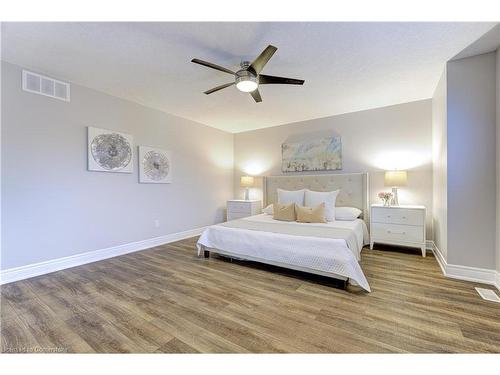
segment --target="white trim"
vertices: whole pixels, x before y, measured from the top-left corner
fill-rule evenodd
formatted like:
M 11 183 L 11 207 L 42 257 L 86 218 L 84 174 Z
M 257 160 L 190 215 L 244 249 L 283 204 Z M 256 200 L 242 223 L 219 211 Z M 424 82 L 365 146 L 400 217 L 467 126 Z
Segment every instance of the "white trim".
M 495 278 L 495 282 L 494 284 L 499 291 L 500 289 L 500 272 L 498 271 L 496 271 Z
M 196 236 L 201 234 L 206 227 L 202 227 L 193 229 L 135 242 L 83 253 L 75 255 L 32 264 L 0 271 L 0 285 L 49 273 L 77 266 L 142 250 Z
M 446 276 L 446 267 L 447 263 L 442 254 L 436 246 L 434 242 L 432 240 L 428 240 L 427 243 L 427 249 L 430 249 L 433 253 L 441 269 L 442 273 Z
M 427 246 L 431 248 L 439 265 L 443 273 L 446 277 L 467 281 L 476 282 L 492 285 L 500 290 L 500 274 L 496 270 L 458 265 L 448 264 L 442 254 L 433 241 L 428 241 Z
M 476 282 L 487 283 L 485 284 L 495 285 L 495 275 L 496 271 L 487 269 L 472 267 L 457 265 L 452 265 L 448 264 L 446 269 L 447 273 L 446 275 L 447 277 Z

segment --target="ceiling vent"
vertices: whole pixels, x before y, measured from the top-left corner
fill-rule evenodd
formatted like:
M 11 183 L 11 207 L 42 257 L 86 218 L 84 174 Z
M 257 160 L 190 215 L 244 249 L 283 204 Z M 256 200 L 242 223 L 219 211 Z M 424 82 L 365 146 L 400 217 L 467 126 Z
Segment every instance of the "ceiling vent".
M 29 92 L 46 96 L 65 101 L 70 102 L 70 84 L 45 76 L 35 73 L 29 71 L 23 70 L 22 81 L 22 86 L 23 90 Z

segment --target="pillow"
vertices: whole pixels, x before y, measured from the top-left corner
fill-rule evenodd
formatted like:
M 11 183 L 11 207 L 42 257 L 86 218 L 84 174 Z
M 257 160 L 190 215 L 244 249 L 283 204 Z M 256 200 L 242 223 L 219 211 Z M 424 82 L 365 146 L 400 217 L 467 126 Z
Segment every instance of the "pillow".
M 297 222 L 308 223 L 326 223 L 325 214 L 325 204 L 324 202 L 314 207 L 309 207 L 296 205 Z
M 305 193 L 305 206 L 310 207 L 315 207 L 321 203 L 325 203 L 325 217 L 327 221 L 335 221 L 335 204 L 336 200 L 339 190 L 332 191 L 328 192 L 321 192 L 306 190 Z
M 353 207 L 336 207 L 335 210 L 335 219 L 338 220 L 346 220 L 351 221 L 356 219 L 361 215 L 362 211 L 357 208 Z
M 277 189 L 278 201 L 278 203 L 283 204 L 288 204 L 292 203 L 297 204 L 303 206 L 304 204 L 304 199 L 305 189 L 298 190 L 294 191 L 290 191 L 281 189 Z
M 288 221 L 295 221 L 296 219 L 295 206 L 294 202 L 286 205 L 277 203 L 273 205 L 273 217 L 275 220 Z
M 263 213 L 270 215 L 273 215 L 274 211 L 273 208 L 273 204 L 268 205 L 266 208 L 263 209 Z

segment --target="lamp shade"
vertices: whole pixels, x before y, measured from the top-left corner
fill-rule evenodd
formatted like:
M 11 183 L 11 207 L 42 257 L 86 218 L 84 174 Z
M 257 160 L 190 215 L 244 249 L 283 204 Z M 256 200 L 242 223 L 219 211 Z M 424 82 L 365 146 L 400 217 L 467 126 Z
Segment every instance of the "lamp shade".
M 386 171 L 385 174 L 384 183 L 385 181 L 385 186 L 396 187 L 406 186 L 407 184 L 407 172 L 405 171 Z
M 241 187 L 253 187 L 254 183 L 254 177 L 250 176 L 242 176 L 240 180 L 240 183 Z

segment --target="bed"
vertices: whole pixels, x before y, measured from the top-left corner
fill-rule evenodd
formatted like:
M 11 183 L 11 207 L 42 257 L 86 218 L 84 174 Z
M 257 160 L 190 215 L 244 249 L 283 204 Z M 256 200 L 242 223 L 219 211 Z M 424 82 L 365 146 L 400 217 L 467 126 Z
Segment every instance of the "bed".
M 337 206 L 358 207 L 362 212 L 361 218 L 351 221 L 336 221 L 325 223 L 308 223 L 286 222 L 274 220 L 271 215 L 261 214 L 211 226 L 205 229 L 197 242 L 198 254 L 208 257 L 211 252 L 237 259 L 254 261 L 334 278 L 359 286 L 370 293 L 370 287 L 359 263 L 363 246 L 368 243 L 368 229 L 366 225 L 368 218 L 368 176 L 365 172 L 354 174 L 331 174 L 302 176 L 271 176 L 263 178 L 263 200 L 265 205 L 277 202 L 277 189 L 296 190 L 306 188 L 317 191 L 340 190 L 337 199 Z

